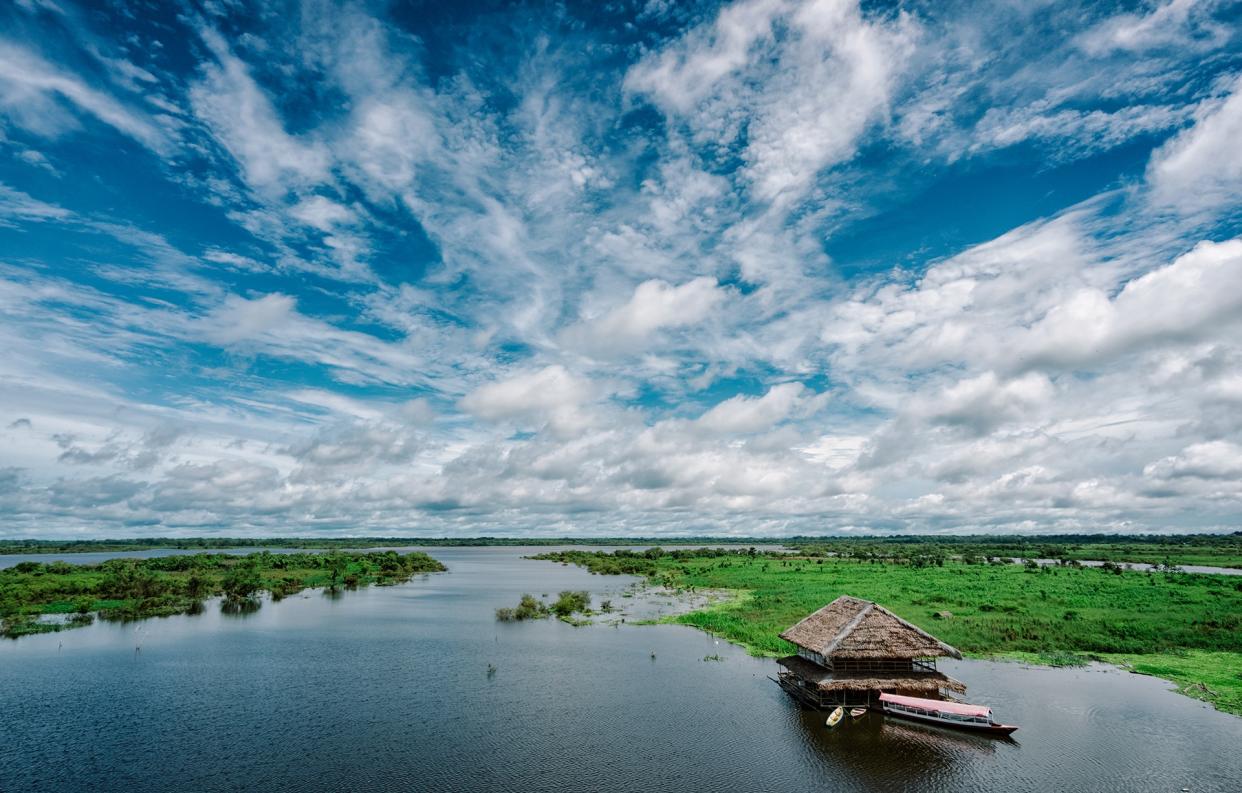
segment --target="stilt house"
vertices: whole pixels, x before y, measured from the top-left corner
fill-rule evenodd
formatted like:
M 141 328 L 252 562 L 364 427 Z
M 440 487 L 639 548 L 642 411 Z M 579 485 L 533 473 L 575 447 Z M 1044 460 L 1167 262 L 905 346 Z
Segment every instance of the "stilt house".
M 782 633 L 780 637 L 798 646 L 797 654 L 781 658 L 778 682 L 785 691 L 804 705 L 817 708 L 843 706 L 868 706 L 877 702 L 881 693 L 942 699 L 965 691 L 965 685 L 938 671 L 936 665 L 937 657 L 962 658 L 959 651 L 873 602 L 848 596 L 841 596 Z

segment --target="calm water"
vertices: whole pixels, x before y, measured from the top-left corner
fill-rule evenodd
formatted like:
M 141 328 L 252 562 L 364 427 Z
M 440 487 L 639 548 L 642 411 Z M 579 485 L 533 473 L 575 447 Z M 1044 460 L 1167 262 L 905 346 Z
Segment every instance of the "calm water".
M 591 576 L 580 569 L 520 559 L 521 548 L 434 549 L 451 571 L 398 587 L 369 589 L 329 598 L 319 592 L 264 606 L 252 616 L 229 617 L 212 608 L 202 615 L 87 628 L 0 643 L 0 791 L 374 791 L 473 790 L 539 791 L 910 790 L 1237 791 L 1242 777 L 1242 721 L 1170 692 L 1162 681 L 1096 668 L 1060 671 L 978 662 L 946 663 L 947 672 L 971 684 L 970 699 L 994 705 L 999 718 L 1022 726 L 1014 741 L 999 741 L 896 722 L 872 715 L 829 734 L 820 715 L 800 712 L 767 677 L 776 667 L 691 629 L 672 626 L 571 627 L 555 621 L 498 625 L 492 611 L 522 594 L 584 588 L 618 600 L 630 580 Z

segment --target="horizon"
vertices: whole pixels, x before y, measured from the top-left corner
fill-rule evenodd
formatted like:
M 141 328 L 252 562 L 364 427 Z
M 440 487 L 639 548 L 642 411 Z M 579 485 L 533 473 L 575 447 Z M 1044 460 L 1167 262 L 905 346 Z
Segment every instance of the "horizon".
M 136 9 L 21 0 L 0 13 L 0 540 L 394 537 L 416 525 L 423 539 L 1036 537 L 1236 534 L 1242 524 L 1242 32 L 1238 3 L 962 4 L 771 0 L 723 2 L 513 3 L 169 3 Z

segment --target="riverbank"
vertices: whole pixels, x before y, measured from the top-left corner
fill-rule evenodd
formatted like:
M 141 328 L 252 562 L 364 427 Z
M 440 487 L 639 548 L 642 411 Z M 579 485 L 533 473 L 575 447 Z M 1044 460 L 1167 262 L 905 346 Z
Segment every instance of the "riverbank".
M 266 591 L 275 601 L 308 588 L 347 588 L 401 583 L 418 574 L 445 571 L 445 566 L 427 554 L 416 552 L 401 554 L 392 551 L 380 553 L 304 553 L 274 554 L 263 552 L 240 556 L 209 554 L 182 555 L 140 559 L 113 559 L 97 564 L 43 563 L 28 561 L 0 570 L 0 635 L 10 638 L 89 625 L 97 615 L 102 619 L 125 620 L 196 612 L 207 598 L 221 596 L 226 609 L 244 610 L 258 608 L 258 596 Z M 45 615 L 61 615 L 50 620 Z
M 536 558 L 581 565 L 593 572 L 642 575 L 666 587 L 693 590 L 702 588 L 744 590 L 749 596 L 676 617 L 671 621 L 696 627 L 742 645 L 755 655 L 776 656 L 791 653 L 791 645 L 778 638 L 779 632 L 842 593 L 877 601 L 974 657 L 1009 658 L 1052 665 L 1064 665 L 1098 659 L 1173 681 L 1183 693 L 1212 703 L 1218 708 L 1242 716 L 1242 582 L 1225 576 L 1140 572 L 1066 566 L 1033 567 L 945 562 L 928 566 L 834 558 L 812 558 L 716 551 L 680 551 L 648 554 L 572 551 L 540 555 Z

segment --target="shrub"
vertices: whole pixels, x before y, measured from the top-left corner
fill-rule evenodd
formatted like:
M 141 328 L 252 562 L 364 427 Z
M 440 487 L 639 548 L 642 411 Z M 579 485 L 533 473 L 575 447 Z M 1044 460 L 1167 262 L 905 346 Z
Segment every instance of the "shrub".
M 590 593 L 585 591 L 562 591 L 551 607 L 552 611 L 559 617 L 565 617 L 577 612 L 585 613 L 589 611 L 590 605 Z

